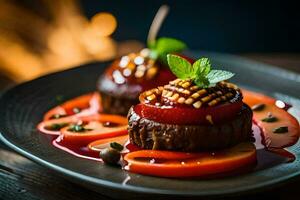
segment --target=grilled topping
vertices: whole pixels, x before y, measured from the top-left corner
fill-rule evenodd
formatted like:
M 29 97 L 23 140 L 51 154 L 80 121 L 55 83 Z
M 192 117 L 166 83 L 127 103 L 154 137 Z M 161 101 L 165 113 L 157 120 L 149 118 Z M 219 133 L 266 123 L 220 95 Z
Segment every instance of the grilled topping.
M 115 82 L 119 84 L 122 84 L 129 80 L 149 80 L 153 78 L 157 74 L 159 67 L 156 63 L 156 61 L 150 58 L 149 57 L 150 50 L 144 49 L 138 53 L 132 53 L 128 55 L 121 57 L 122 58 L 114 63 L 113 62 L 112 70 L 108 73 L 110 73 L 113 80 Z
M 219 82 L 216 86 L 207 88 L 200 88 L 192 83 L 193 82 L 189 80 L 185 80 L 177 79 L 172 81 L 167 85 L 146 91 L 140 95 L 140 102 L 156 105 L 161 105 L 170 106 L 174 105 L 183 106 L 191 106 L 197 109 L 203 107 L 219 105 L 219 104 L 233 101 L 237 98 L 241 98 L 240 89 L 234 84 L 227 82 Z

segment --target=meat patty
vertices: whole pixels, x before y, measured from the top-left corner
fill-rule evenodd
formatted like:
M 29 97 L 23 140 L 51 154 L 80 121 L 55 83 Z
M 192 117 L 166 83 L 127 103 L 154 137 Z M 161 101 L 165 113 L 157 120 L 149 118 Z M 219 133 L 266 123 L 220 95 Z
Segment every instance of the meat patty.
M 112 81 L 104 75 L 103 75 L 99 78 L 98 82 L 97 87 L 101 97 L 101 102 L 103 110 L 105 113 L 122 115 L 125 116 L 128 114 L 128 111 L 132 105 L 139 103 L 138 97 L 141 91 L 141 88 L 139 87 L 127 85 L 125 84 L 120 86 Z
M 131 106 L 136 104 L 139 103 L 138 99 L 133 99 L 118 97 L 116 97 L 110 94 L 104 93 L 106 92 L 102 92 L 100 93 L 102 106 L 103 110 L 105 113 L 114 114 L 126 116 L 128 114 L 128 110 L 132 107 Z
M 136 112 L 135 114 L 133 107 L 129 110 L 128 117 L 128 130 L 130 142 L 144 149 L 163 150 L 193 151 L 206 150 L 213 150 L 226 148 L 245 141 L 249 141 L 253 139 L 252 128 L 252 110 L 245 103 L 241 110 L 233 120 L 221 124 L 211 125 L 180 125 L 160 123 L 140 117 Z

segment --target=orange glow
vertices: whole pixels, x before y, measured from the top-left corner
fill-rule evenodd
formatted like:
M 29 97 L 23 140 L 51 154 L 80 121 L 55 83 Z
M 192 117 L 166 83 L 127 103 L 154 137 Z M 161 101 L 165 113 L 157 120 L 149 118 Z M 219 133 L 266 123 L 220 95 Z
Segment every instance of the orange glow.
M 115 30 L 117 26 L 117 21 L 112 14 L 105 12 L 98 13 L 90 20 L 84 16 L 76 0 L 65 0 L 57 1 L 45 0 L 41 10 L 45 10 L 49 18 L 40 16 L 29 8 L 25 8 L 20 4 L 9 1 L 4 1 L 0 8 L 0 47 L 3 51 L 0 51 L 0 73 L 5 75 L 17 82 L 20 82 L 32 79 L 41 75 L 56 71 L 61 70 L 97 60 L 100 61 L 111 59 L 117 56 L 117 44 L 110 36 Z
M 96 35 L 101 36 L 108 36 L 112 34 L 115 30 L 117 26 L 117 22 L 115 18 L 112 14 L 104 12 L 103 13 L 99 13 L 93 16 L 91 20 L 90 27 L 91 29 Z

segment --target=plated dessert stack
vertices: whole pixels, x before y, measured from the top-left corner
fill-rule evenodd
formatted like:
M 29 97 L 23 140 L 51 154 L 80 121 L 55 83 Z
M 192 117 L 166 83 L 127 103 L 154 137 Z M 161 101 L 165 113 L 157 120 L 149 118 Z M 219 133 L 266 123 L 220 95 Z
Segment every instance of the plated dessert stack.
M 169 84 L 145 91 L 139 97 L 140 103 L 130 109 L 128 116 L 129 126 L 128 130 L 131 143 L 145 149 L 162 150 L 196 151 L 203 150 L 216 150 L 232 146 L 245 141 L 250 141 L 252 136 L 252 110 L 242 101 L 243 97 L 240 89 L 234 84 L 224 81 L 235 75 L 229 72 L 220 70 L 211 70 L 211 65 L 208 59 L 204 58 L 197 60 L 193 65 L 182 57 L 175 55 L 168 55 L 168 59 L 171 70 L 178 78 L 169 82 Z
M 170 71 L 166 62 L 166 55 L 169 53 L 179 52 L 186 48 L 186 45 L 182 42 L 176 39 L 170 38 L 160 38 L 153 43 L 148 45 L 148 48 L 144 49 L 139 52 L 126 55 L 114 61 L 112 64 L 99 79 L 98 84 L 98 90 L 100 93 L 102 100 L 102 104 L 104 112 L 108 113 L 126 115 L 131 106 L 138 103 L 138 97 L 141 92 L 151 88 L 166 84 L 171 80 L 175 78 L 173 74 Z

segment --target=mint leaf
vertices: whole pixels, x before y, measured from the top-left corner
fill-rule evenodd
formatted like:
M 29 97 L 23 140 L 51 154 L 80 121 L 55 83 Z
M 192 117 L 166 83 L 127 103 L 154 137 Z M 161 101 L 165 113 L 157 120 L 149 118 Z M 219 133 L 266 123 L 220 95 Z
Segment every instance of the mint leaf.
M 199 76 L 204 75 L 204 76 L 208 75 L 209 71 L 210 73 L 211 68 L 211 64 L 209 59 L 207 58 L 200 58 L 202 59 L 198 59 L 195 63 L 194 61 L 193 68 L 195 75 Z
M 158 53 L 159 54 L 166 54 L 175 52 L 179 52 L 185 49 L 186 48 L 186 44 L 183 42 L 179 40 L 173 38 L 163 37 L 157 40 L 155 47 L 155 49 Z
M 176 55 L 168 54 L 167 59 L 169 66 L 171 70 L 178 78 L 183 79 L 190 79 L 198 86 L 204 88 L 216 85 L 216 83 L 229 79 L 234 76 L 234 73 L 228 71 L 220 70 L 211 70 L 211 64 L 209 59 L 207 58 L 201 58 L 194 62 L 193 65 L 185 59 L 181 57 Z
M 194 79 L 194 83 L 201 88 L 205 88 L 209 86 L 210 84 L 210 83 L 207 77 L 205 76 L 199 76 Z
M 168 54 L 167 57 L 167 61 L 169 65 L 170 69 L 178 78 L 183 79 L 188 79 L 193 77 L 193 73 L 192 65 L 188 61 L 181 57 L 176 55 Z
M 168 55 L 166 54 L 179 52 L 183 50 L 187 47 L 185 43 L 179 40 L 173 38 L 163 37 L 155 41 L 149 42 L 148 43 L 148 48 L 150 48 L 151 52 L 149 57 L 155 60 L 158 59 L 162 62 L 167 65 L 167 59 L 166 56 Z
M 210 85 L 212 85 L 212 86 L 221 81 L 223 81 L 229 79 L 234 76 L 234 73 L 228 71 L 220 70 L 211 70 L 207 76 L 207 77 L 209 81 Z

